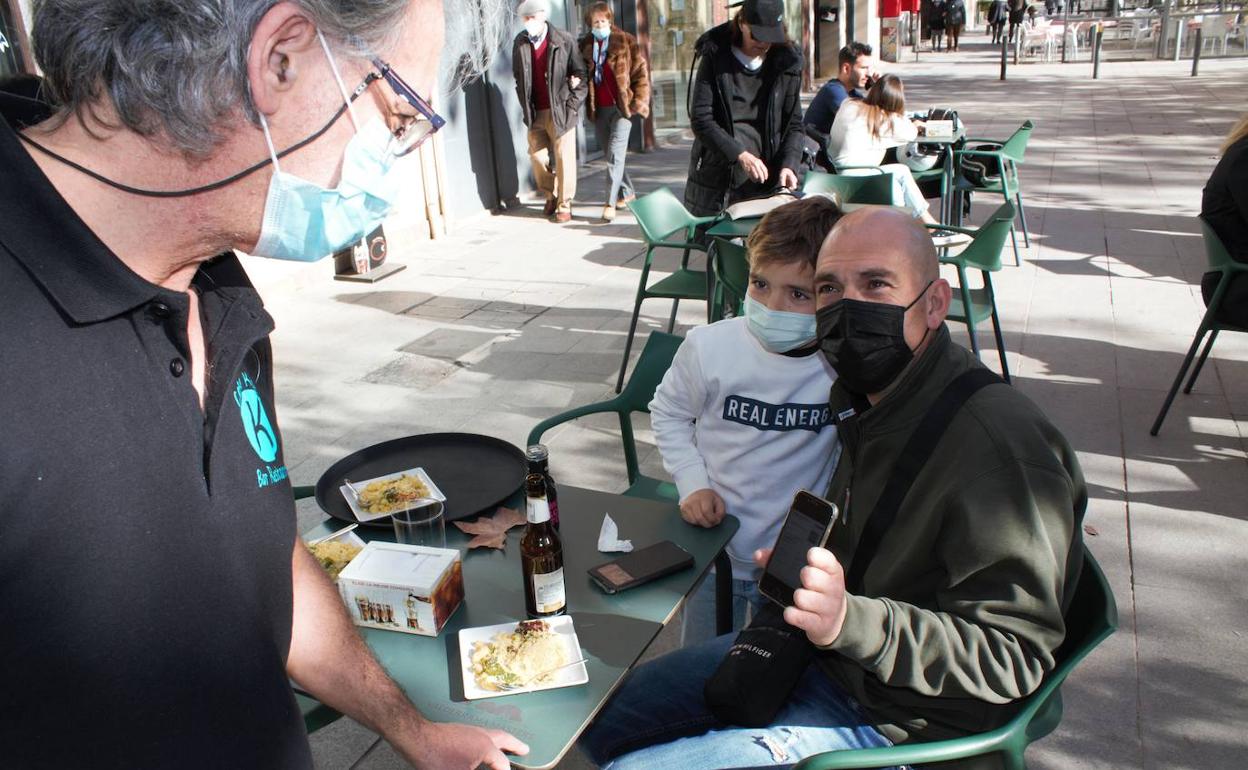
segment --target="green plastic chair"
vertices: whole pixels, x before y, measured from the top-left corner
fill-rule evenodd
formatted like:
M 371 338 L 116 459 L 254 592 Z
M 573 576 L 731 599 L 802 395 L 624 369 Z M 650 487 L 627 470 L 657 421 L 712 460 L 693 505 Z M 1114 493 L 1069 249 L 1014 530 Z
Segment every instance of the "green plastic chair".
M 808 171 L 803 179 L 802 191 L 810 193 L 837 193 L 841 204 L 850 203 L 884 205 L 893 205 L 894 175 L 876 168 L 877 174 L 860 176 L 854 175 L 830 174 L 819 171 Z
M 1023 163 L 1027 144 L 1036 124 L 1029 118 L 1005 141 L 980 138 L 967 138 L 966 144 L 980 143 L 1000 145 L 997 150 L 971 149 L 955 150 L 954 155 L 955 169 L 961 168 L 962 159 L 967 157 L 980 159 L 986 162 L 989 169 L 996 168 L 996 175 L 983 185 L 974 185 L 960 175 L 955 183 L 956 189 L 962 192 L 968 191 L 1001 194 L 1005 202 L 1016 202 L 1018 215 L 1023 232 L 1025 245 L 1029 247 L 1030 243 L 1017 167 Z M 1022 263 L 1017 243 L 1016 231 L 1012 225 L 1010 232 L 1016 266 Z
M 629 487 L 624 491 L 625 495 L 654 500 L 677 502 L 680 497 L 674 484 L 643 475 L 640 471 L 631 417 L 634 412 L 649 412 L 649 404 L 664 375 L 670 367 L 676 353 L 684 338 L 679 336 L 656 331 L 651 333 L 645 344 L 626 387 L 616 397 L 609 400 L 575 408 L 541 421 L 531 431 L 527 440 L 528 445 L 539 444 L 544 433 L 561 424 L 592 414 L 613 412 L 618 415 Z
M 976 230 L 945 225 L 927 225 L 931 229 L 964 233 L 972 236 L 973 240 L 958 254 L 941 256 L 940 262 L 957 268 L 958 285 L 953 293 L 947 318 L 966 324 L 973 352 L 979 358 L 980 350 L 974 328 L 983 320 L 991 320 L 1000 361 L 1002 377 L 1006 382 L 1010 382 L 1005 347 L 990 273 L 1001 270 L 1001 253 L 1012 227 L 1015 214 L 1013 205 L 1007 201 L 991 215 L 986 223 Z M 971 288 L 967 275 L 967 269 L 978 269 L 982 276 L 982 288 Z
M 642 302 L 648 298 L 664 298 L 673 300 L 667 331 L 673 332 L 679 301 L 684 299 L 709 301 L 707 271 L 689 270 L 688 265 L 691 250 L 706 251 L 706 246 L 694 240 L 696 227 L 716 221 L 717 216 L 697 217 L 690 214 L 670 190 L 665 187 L 627 203 L 641 229 L 646 251 L 622 362 L 615 390 L 621 393 Z M 651 285 L 647 285 L 654 251 L 660 248 L 682 249 L 683 253 L 679 269 Z
M 1199 218 L 1209 270 L 1220 272 L 1220 278 L 1201 321 L 1196 334 L 1161 408 L 1150 430 L 1151 435 L 1156 436 L 1173 401 L 1183 377 L 1191 365 L 1197 349 L 1206 333 L 1211 333 L 1183 391 L 1186 395 L 1190 393 L 1220 331 L 1248 332 L 1248 328 L 1220 322 L 1217 317 L 1227 290 L 1235 275 L 1248 274 L 1248 264 L 1235 261 L 1217 234 L 1204 218 Z
M 712 322 L 720 320 L 727 316 L 727 310 L 731 308 L 734 316 L 743 315 L 743 304 L 749 284 L 749 271 L 748 252 L 746 247 L 731 240 L 716 238 L 713 244 L 711 262 L 716 281 L 714 297 L 712 303 Z
M 1066 638 L 1055 654 L 1056 665 L 1035 692 L 1024 700 L 1022 710 L 1006 724 L 994 730 L 962 738 L 889 747 L 828 752 L 808 757 L 795 766 L 793 770 L 846 770 L 850 768 L 872 768 L 944 762 L 994 754 L 999 755 L 1006 770 L 1026 770 L 1024 752 L 1029 744 L 1051 733 L 1060 722 L 1063 710 L 1060 686 L 1079 663 L 1099 644 L 1114 632 L 1118 624 L 1118 615 L 1112 591 L 1101 569 L 1091 554 L 1085 551 L 1083 566 L 1071 604 L 1066 614 Z

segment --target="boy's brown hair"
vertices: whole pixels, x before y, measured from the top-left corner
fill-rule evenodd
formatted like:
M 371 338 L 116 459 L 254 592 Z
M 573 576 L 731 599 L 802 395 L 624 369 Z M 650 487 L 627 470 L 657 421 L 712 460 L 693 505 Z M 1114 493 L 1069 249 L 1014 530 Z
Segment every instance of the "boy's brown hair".
M 751 233 L 747 241 L 750 267 L 754 269 L 766 264 L 803 262 L 814 268 L 820 247 L 826 237 L 843 213 L 835 201 L 825 195 L 812 195 L 778 207 L 767 213 Z

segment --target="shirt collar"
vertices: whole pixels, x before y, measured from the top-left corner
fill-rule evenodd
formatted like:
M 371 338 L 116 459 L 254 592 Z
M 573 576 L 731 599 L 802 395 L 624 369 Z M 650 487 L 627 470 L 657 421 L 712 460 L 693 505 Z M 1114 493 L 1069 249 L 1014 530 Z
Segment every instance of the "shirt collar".
M 0 89 L 0 168 L 5 169 L 5 183 L 0 186 L 0 246 L 16 258 L 69 318 L 78 323 L 94 323 L 126 313 L 159 297 L 166 298 L 179 294 L 144 280 L 117 257 L 76 214 L 31 158 L 15 132 L 49 117 L 51 109 L 44 103 L 23 94 Z

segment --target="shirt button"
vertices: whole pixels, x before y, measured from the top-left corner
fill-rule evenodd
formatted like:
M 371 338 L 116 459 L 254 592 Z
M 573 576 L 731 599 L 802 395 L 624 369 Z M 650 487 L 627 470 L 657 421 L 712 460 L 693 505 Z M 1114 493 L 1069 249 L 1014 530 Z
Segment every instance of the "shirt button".
M 158 319 L 166 319 L 172 314 L 169 306 L 162 302 L 156 302 L 151 305 L 151 312 L 154 317 Z
M 169 367 L 171 374 L 175 377 L 180 377 L 184 373 L 185 367 L 184 361 L 180 358 L 175 358 L 170 361 Z

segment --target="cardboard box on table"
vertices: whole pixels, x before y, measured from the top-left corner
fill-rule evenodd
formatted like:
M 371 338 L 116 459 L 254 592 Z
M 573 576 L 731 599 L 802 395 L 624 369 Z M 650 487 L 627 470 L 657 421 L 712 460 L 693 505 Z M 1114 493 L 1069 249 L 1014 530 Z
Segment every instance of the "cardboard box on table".
M 435 637 L 462 602 L 464 591 L 461 556 L 457 550 L 379 542 L 370 542 L 338 576 L 338 588 L 354 622 L 361 626 Z

